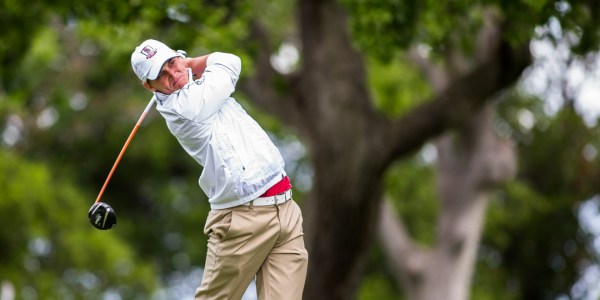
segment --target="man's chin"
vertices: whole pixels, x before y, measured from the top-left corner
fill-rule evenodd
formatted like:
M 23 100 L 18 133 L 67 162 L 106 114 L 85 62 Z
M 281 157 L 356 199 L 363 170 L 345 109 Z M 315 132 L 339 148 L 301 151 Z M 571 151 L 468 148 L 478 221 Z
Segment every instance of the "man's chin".
M 178 90 L 182 88 L 187 84 L 188 84 L 188 80 L 184 79 L 180 79 L 182 80 L 178 81 L 176 85 L 175 84 L 176 90 Z
M 175 85 L 171 88 L 169 89 L 170 93 L 168 94 L 173 93 L 181 89 L 184 85 L 182 84 L 178 84 L 176 85 Z
M 175 91 L 167 90 L 161 90 L 157 89 L 156 92 L 166 95 L 169 95 L 173 93 Z

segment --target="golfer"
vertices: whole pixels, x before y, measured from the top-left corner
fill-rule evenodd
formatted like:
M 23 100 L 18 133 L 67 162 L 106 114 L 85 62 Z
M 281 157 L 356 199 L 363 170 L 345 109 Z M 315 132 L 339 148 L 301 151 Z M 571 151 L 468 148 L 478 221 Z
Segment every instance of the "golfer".
M 168 128 L 188 154 L 203 167 L 199 180 L 199 185 L 207 196 L 211 207 L 203 232 L 208 236 L 208 248 L 203 277 L 194 299 L 240 299 L 255 275 L 259 299 L 301 299 L 307 271 L 308 255 L 304 243 L 301 210 L 292 198 L 292 185 L 284 170 L 284 162 L 278 150 L 264 131 L 231 96 L 241 72 L 241 59 L 235 55 L 217 52 L 189 59 L 156 40 L 146 40 L 134 49 L 131 58 L 132 67 L 144 87 L 154 93 L 157 109 L 164 118 Z

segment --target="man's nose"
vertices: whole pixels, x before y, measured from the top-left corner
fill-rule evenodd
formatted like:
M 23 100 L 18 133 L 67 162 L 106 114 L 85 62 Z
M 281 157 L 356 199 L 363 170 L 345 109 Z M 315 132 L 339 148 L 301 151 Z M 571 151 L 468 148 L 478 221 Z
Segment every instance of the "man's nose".
M 177 72 L 175 71 L 177 70 L 171 69 L 167 69 L 169 70 L 165 70 L 167 75 L 172 79 L 174 78 Z

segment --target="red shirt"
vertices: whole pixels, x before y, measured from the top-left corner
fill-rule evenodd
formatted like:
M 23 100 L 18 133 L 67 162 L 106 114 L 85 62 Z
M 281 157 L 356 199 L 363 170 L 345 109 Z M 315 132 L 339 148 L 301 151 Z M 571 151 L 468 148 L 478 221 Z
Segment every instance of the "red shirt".
M 277 195 L 283 193 L 292 188 L 292 186 L 289 177 L 285 176 L 284 178 L 270 188 L 263 194 L 259 197 L 267 197 Z

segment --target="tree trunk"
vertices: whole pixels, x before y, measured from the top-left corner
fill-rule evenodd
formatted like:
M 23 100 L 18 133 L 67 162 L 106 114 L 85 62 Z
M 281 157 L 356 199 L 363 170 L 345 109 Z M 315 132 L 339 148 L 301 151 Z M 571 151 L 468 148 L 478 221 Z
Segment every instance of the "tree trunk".
M 302 77 L 300 92 L 306 100 L 305 114 L 308 128 L 306 134 L 315 171 L 313 189 L 304 204 L 306 237 L 307 246 L 310 254 L 305 299 L 352 299 L 356 291 L 374 227 L 380 195 L 382 168 L 376 146 L 381 144 L 382 135 L 376 131 L 380 122 L 370 104 L 362 56 L 351 47 L 338 45 L 349 45 L 345 15 L 338 4 L 333 1 L 301 1 L 301 18 L 308 18 L 302 23 L 303 29 L 303 69 L 310 75 Z
M 302 49 L 301 67 L 296 73 L 286 76 L 279 75 L 271 68 L 268 36 L 258 23 L 253 26 L 250 40 L 259 42 L 262 51 L 257 53 L 256 74 L 244 80 L 243 89 L 258 106 L 297 130 L 307 147 L 314 167 L 313 188 L 303 204 L 305 239 L 309 254 L 309 266 L 304 298 L 314 300 L 354 299 L 359 286 L 361 273 L 374 236 L 382 193 L 382 178 L 386 168 L 396 160 L 413 153 L 427 141 L 446 130 L 463 124 L 464 118 L 480 108 L 498 91 L 513 83 L 529 63 L 530 55 L 527 47 L 515 48 L 506 43 L 464 76 L 457 76 L 442 93 L 397 120 L 390 120 L 374 109 L 368 88 L 363 55 L 353 48 L 348 31 L 347 16 L 342 6 L 336 0 L 299 0 L 298 19 Z M 284 84 L 291 94 L 278 93 L 272 86 L 276 81 L 278 85 Z
M 441 203 L 437 239 L 432 249 L 424 250 L 415 248 L 405 232 L 399 219 L 387 205 L 381 210 L 383 215 L 379 230 L 381 241 L 388 256 L 393 257 L 393 269 L 410 300 L 433 300 L 437 299 L 458 300 L 469 299 L 470 284 L 483 224 L 484 217 L 491 188 L 509 179 L 516 170 L 516 159 L 513 147 L 508 142 L 497 137 L 492 129 L 493 104 L 489 104 L 477 114 L 467 126 L 454 135 L 449 132 L 437 141 L 438 154 L 438 191 Z

